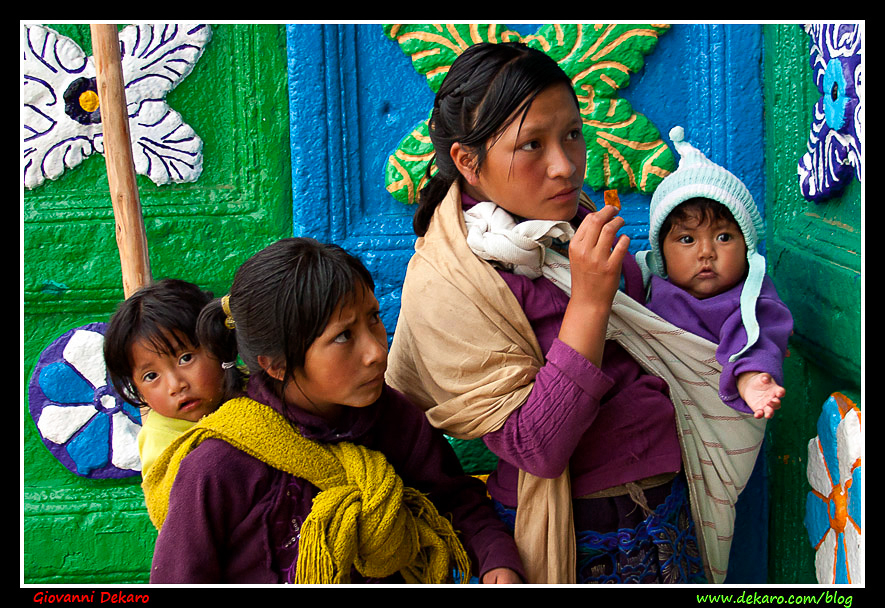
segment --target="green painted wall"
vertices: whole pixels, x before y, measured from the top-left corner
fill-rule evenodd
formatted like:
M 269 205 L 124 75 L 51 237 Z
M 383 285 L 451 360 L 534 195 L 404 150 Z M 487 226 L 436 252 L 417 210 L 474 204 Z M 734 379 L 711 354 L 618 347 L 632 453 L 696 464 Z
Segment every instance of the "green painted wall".
M 226 291 L 237 267 L 254 251 L 292 232 L 285 27 L 276 25 L 219 25 L 193 72 L 166 99 L 203 140 L 204 170 L 197 183 L 160 186 L 141 176 L 137 176 L 154 278 L 173 276 L 189 280 L 220 295 Z M 23 367 L 25 387 L 42 350 L 63 333 L 90 322 L 106 321 L 123 295 L 104 157 L 96 153 L 60 177 L 24 194 L 23 215 L 24 296 Z M 25 583 L 147 582 L 155 534 L 144 509 L 139 476 L 126 481 L 93 481 L 72 475 L 43 446 L 25 403 L 23 464 L 24 576 Z M 49 25 L 92 54 L 88 25 Z
M 861 184 L 853 178 L 839 197 L 818 204 L 803 199 L 798 186 L 797 163 L 804 153 L 812 119 L 812 108 L 821 95 L 814 83 L 809 62 L 809 37 L 798 24 L 764 26 L 765 146 L 759 148 L 766 156 L 767 257 L 771 276 L 794 317 L 795 329 L 785 367 L 786 401 L 768 427 L 771 503 L 769 577 L 772 583 L 814 583 L 814 553 L 802 520 L 809 486 L 806 477 L 808 441 L 817 435 L 815 426 L 825 400 L 833 391 L 847 391 L 859 397 L 861 382 L 861 228 L 862 209 Z

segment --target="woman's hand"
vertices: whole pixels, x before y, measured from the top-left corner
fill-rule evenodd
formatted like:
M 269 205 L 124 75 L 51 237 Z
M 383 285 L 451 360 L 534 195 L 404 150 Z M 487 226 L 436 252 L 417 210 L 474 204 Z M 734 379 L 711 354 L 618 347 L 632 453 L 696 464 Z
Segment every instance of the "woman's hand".
M 572 282 L 572 299 L 609 308 L 619 284 L 623 259 L 627 252 L 630 240 L 626 235 L 617 236 L 617 232 L 625 223 L 623 218 L 618 215 L 618 209 L 613 206 L 606 206 L 597 212 L 588 214 L 579 226 L 569 244 L 569 254 Z
M 507 568 L 494 568 L 482 576 L 482 584 L 519 584 L 523 582 L 520 577 L 514 570 Z
M 629 239 L 626 235 L 617 236 L 617 232 L 624 224 L 624 220 L 618 214 L 618 209 L 613 206 L 605 206 L 600 210 L 585 217 L 569 244 L 569 254 L 571 278 L 571 298 L 564 316 L 559 338 L 596 365 L 600 367 L 605 339 L 605 333 L 612 302 L 619 285 L 623 260 L 628 251 Z

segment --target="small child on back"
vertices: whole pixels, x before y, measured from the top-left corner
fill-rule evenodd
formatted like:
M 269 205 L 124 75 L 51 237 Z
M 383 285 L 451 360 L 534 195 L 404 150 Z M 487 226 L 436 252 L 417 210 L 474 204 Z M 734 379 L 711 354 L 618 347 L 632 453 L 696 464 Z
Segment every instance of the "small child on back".
M 648 288 L 646 307 L 680 328 L 718 344 L 716 358 L 723 367 L 719 392 L 723 402 L 737 410 L 754 414 L 756 418 L 770 418 L 779 407 L 786 390 L 782 386 L 782 365 L 793 323 L 791 314 L 778 295 L 771 279 L 765 275 L 765 259 L 756 249 L 763 236 L 763 223 L 751 194 L 739 179 L 683 140 L 682 127 L 675 127 L 669 134 L 681 157 L 678 169 L 664 179 L 654 193 L 650 207 L 650 250 L 637 253 L 636 258 Z
M 105 334 L 104 353 L 107 368 L 114 386 L 121 397 L 136 406 L 149 408 L 138 436 L 138 444 L 144 476 L 159 455 L 173 440 L 207 414 L 216 410 L 224 400 L 233 396 L 242 384 L 241 373 L 233 363 L 223 363 L 201 347 L 196 334 L 197 317 L 213 296 L 191 283 L 176 279 L 164 279 L 142 288 L 121 303 L 110 321 Z

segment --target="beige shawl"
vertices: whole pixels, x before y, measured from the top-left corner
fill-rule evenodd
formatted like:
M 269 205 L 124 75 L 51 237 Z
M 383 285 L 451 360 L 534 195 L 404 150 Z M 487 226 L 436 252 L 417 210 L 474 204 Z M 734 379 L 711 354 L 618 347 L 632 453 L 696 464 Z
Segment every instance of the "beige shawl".
M 544 358 L 531 327 L 515 297 L 493 266 L 476 256 L 467 244 L 459 187 L 455 183 L 437 210 L 424 237 L 418 239 L 403 288 L 400 314 L 390 354 L 387 381 L 424 408 L 431 423 L 456 438 L 473 439 L 500 428 L 512 411 L 525 403 Z M 645 368 L 669 381 L 675 407 L 695 519 L 710 581 L 721 582 L 727 565 L 737 495 L 746 483 L 761 444 L 764 425 L 723 405 L 718 397 L 719 368 L 712 353 L 716 346 L 664 322 L 621 293 L 615 299 L 609 326 L 609 337 L 620 341 Z M 557 479 L 543 479 L 520 471 L 515 538 L 531 583 L 575 583 L 575 543 L 568 470 Z M 700 353 L 688 366 L 678 363 L 676 368 L 690 368 L 687 379 L 666 369 L 671 360 L 683 359 L 681 347 Z M 658 355 L 659 340 L 648 340 L 650 336 L 677 336 L 682 343 L 673 354 Z M 713 402 L 713 415 L 690 411 L 699 403 Z M 635 328 L 647 319 L 663 324 L 664 330 Z M 728 426 L 741 426 L 738 448 L 727 440 L 733 429 Z M 696 421 L 701 423 L 703 433 L 694 433 Z M 736 466 L 732 452 L 743 455 Z M 687 384 L 693 394 L 683 392 Z

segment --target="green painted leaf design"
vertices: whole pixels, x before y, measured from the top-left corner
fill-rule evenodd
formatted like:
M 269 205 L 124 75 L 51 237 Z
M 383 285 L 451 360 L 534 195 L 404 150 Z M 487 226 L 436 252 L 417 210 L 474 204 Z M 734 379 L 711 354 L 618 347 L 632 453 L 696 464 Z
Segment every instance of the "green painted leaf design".
M 629 85 L 630 74 L 643 68 L 646 55 L 652 52 L 660 36 L 669 30 L 668 24 L 545 24 L 533 35 L 523 37 L 503 26 L 483 24 L 384 24 L 384 34 L 398 43 L 403 52 L 410 57 L 416 70 L 425 77 L 432 91 L 437 91 L 452 62 L 468 46 L 482 41 L 501 42 L 516 39 L 547 53 L 556 60 L 573 81 L 584 123 L 583 132 L 587 146 L 587 167 L 585 184 L 595 190 L 616 189 L 620 192 L 638 191 L 650 194 L 665 176 L 675 168 L 675 159 L 652 122 L 633 110 L 629 102 L 619 96 L 619 91 Z M 407 204 L 417 203 L 417 195 L 426 180 L 426 171 L 433 154 L 425 120 L 403 139 L 389 158 L 385 171 L 386 188 L 395 199 Z
M 430 89 L 436 93 L 451 64 L 468 46 L 481 42 L 502 42 L 523 40 L 519 34 L 500 25 L 492 24 L 385 24 L 383 28 L 385 35 L 398 43 L 402 51 L 411 58 L 413 65 L 418 73 L 426 76 Z
M 395 199 L 406 204 L 412 204 L 417 202 L 418 193 L 429 178 L 426 174 L 428 165 L 431 161 L 434 153 L 434 149 L 429 137 L 428 124 L 429 117 L 417 125 L 400 143 L 395 150 L 389 157 L 385 167 L 385 182 L 386 188 Z M 431 168 L 431 174 L 436 172 Z

